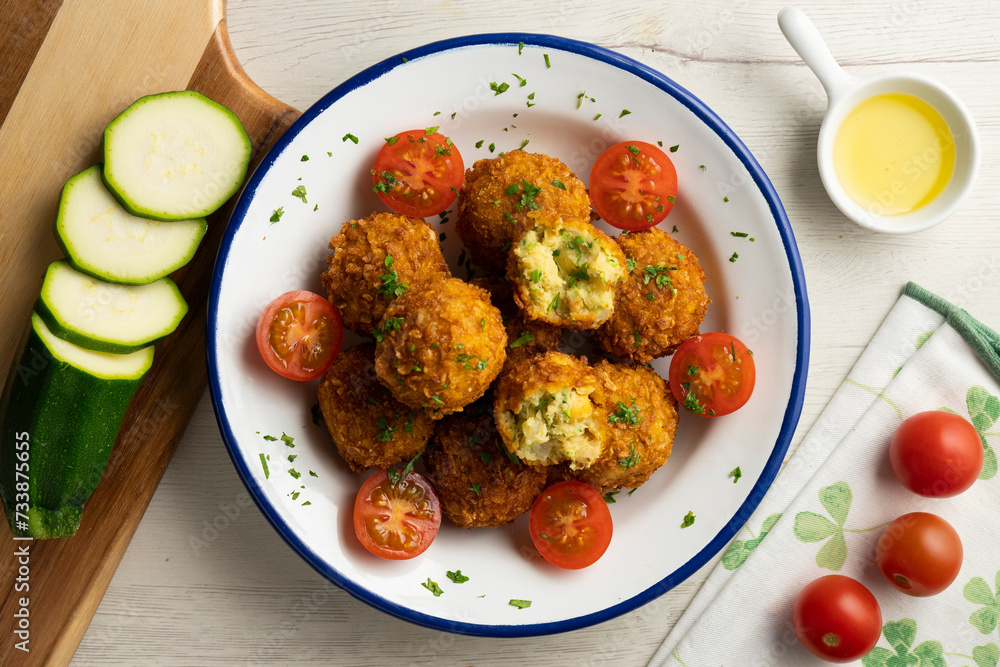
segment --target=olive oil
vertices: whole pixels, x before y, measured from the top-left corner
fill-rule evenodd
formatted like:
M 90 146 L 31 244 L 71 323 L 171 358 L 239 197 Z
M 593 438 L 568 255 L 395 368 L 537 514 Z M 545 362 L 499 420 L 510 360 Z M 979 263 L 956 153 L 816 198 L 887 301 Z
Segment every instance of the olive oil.
M 901 93 L 887 93 L 868 98 L 851 110 L 840 125 L 834 139 L 833 154 L 835 172 L 843 188 L 852 199 L 871 213 L 882 215 L 900 215 L 919 209 L 935 199 L 947 186 L 954 171 L 955 159 L 955 142 L 947 123 L 930 104 L 912 95 Z

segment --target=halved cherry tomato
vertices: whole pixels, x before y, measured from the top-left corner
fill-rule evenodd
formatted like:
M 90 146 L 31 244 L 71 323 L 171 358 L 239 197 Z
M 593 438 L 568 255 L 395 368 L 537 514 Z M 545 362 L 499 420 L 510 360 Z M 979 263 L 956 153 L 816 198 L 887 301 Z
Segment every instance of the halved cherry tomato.
M 639 141 L 625 141 L 606 149 L 597 159 L 592 167 L 589 183 L 589 192 L 593 207 L 600 217 L 616 228 L 633 231 L 646 229 L 655 225 L 664 219 L 673 207 L 677 192 L 677 174 L 672 161 L 662 150 L 651 144 Z
M 800 641 L 810 652 L 826 661 L 840 663 L 856 661 L 869 653 L 878 641 L 882 630 L 882 616 L 877 600 L 863 584 L 847 576 L 833 574 L 821 577 L 808 584 L 798 595 L 794 603 L 793 616 L 794 629 Z
M 270 368 L 286 378 L 301 381 L 313 380 L 324 375 L 339 353 L 343 337 L 343 326 L 340 316 L 326 298 L 311 292 L 300 290 L 286 293 L 274 300 L 259 318 L 256 330 L 256 342 L 261 355 Z
M 946 589 L 958 576 L 963 560 L 963 547 L 957 532 L 948 522 L 936 515 L 923 512 L 913 512 L 899 517 L 888 526 L 879 538 L 876 548 L 876 561 L 881 572 L 886 579 L 896 590 L 915 597 L 923 597 L 935 595 Z
M 366 549 L 373 554 L 382 558 L 396 560 L 410 559 L 424 552 L 430 545 L 439 530 L 442 516 L 438 496 L 429 482 L 421 475 L 412 472 L 392 482 L 385 471 L 379 471 L 366 480 L 357 494 L 353 518 L 356 535 Z
M 605 553 L 611 541 L 613 529 L 612 518 L 606 502 L 598 491 L 585 483 L 574 481 L 559 482 L 548 488 L 535 500 L 529 515 L 529 528 L 533 542 L 541 555 L 552 564 L 565 569 L 581 569 L 594 563 Z
M 908 418 L 895 431 L 890 444 L 890 462 L 895 475 L 906 488 L 915 493 L 930 497 L 953 497 L 971 487 L 981 473 L 984 457 L 984 447 L 979 433 L 971 423 L 959 415 L 943 411 L 932 410 L 916 414 Z
M 709 332 L 692 337 L 680 345 L 674 353 L 669 370 L 669 385 L 677 401 L 691 413 L 710 417 L 726 415 L 740 408 L 750 399 L 755 383 L 755 366 L 753 356 L 743 343 L 731 335 L 721 332 Z
M 435 131 L 428 135 L 427 131 L 435 128 L 402 132 L 386 140 L 375 161 L 372 171 L 373 189 L 387 206 L 397 212 L 407 216 L 426 217 L 443 212 L 455 199 L 464 179 L 464 163 L 456 146 L 445 136 Z

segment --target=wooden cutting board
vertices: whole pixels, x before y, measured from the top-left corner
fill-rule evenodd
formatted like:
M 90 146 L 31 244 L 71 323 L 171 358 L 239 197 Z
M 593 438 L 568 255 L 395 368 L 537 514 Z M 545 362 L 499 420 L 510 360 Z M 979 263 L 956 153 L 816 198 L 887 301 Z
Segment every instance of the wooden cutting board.
M 27 324 L 47 264 L 62 255 L 51 233 L 61 188 L 67 178 L 98 161 L 102 130 L 108 121 L 141 95 L 186 88 L 199 91 L 236 112 L 256 147 L 251 167 L 300 114 L 253 85 L 235 59 L 226 30 L 222 0 L 0 0 L 0 304 L 0 377 L 6 377 L 18 341 Z M 207 380 L 204 347 L 207 296 L 213 264 L 233 202 L 209 218 L 209 231 L 193 261 L 174 276 L 191 309 L 177 331 L 157 346 L 154 364 L 130 407 L 104 476 L 86 507 L 80 529 L 74 537 L 47 541 L 15 541 L 4 520 L 0 529 L 0 629 L 0 665 L 65 665 L 73 656 L 205 388 Z M 29 654 L 15 648 L 16 614 L 20 597 L 29 598 Z M 15 549 L 29 549 L 27 578 L 23 573 Z M 19 578 L 30 588 L 15 592 Z

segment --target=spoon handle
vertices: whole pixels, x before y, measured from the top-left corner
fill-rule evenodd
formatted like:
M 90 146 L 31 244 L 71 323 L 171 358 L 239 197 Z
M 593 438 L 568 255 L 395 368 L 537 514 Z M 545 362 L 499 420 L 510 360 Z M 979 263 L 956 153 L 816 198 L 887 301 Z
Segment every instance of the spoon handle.
M 816 27 L 806 15 L 795 6 L 787 6 L 780 10 L 778 17 L 778 24 L 786 39 L 823 85 L 831 102 L 837 97 L 842 90 L 846 90 L 855 78 L 842 69 L 837 63 Z

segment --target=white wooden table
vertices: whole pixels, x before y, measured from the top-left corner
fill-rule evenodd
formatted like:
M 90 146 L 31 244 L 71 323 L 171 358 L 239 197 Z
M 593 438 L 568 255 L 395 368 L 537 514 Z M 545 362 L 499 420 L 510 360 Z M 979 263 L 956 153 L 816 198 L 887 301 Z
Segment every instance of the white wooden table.
M 812 313 L 812 355 L 805 404 L 793 447 L 800 441 L 869 340 L 909 279 L 957 303 L 994 328 L 1000 327 L 1000 196 L 1000 92 L 998 88 L 1000 4 L 985 0 L 967 0 L 959 5 L 931 0 L 802 1 L 800 5 L 820 27 L 839 62 L 858 75 L 901 66 L 945 81 L 970 106 L 983 138 L 983 165 L 974 195 L 952 219 L 930 231 L 896 238 L 863 230 L 845 219 L 824 195 L 815 163 L 815 145 L 826 102 L 823 90 L 781 36 L 775 19 L 782 2 L 588 0 L 512 3 L 478 0 L 360 2 L 229 0 L 228 24 L 238 57 L 260 87 L 302 110 L 355 72 L 397 53 L 430 41 L 472 33 L 510 31 L 551 33 L 596 43 L 657 68 L 701 98 L 737 132 L 769 174 L 791 220 L 805 268 Z M 645 664 L 708 574 L 708 566 L 669 593 L 634 612 L 595 627 L 552 637 L 505 640 L 459 636 L 418 627 L 379 612 L 327 583 L 287 547 L 252 504 L 227 456 L 206 394 L 74 659 L 74 665 L 309 664 Z

